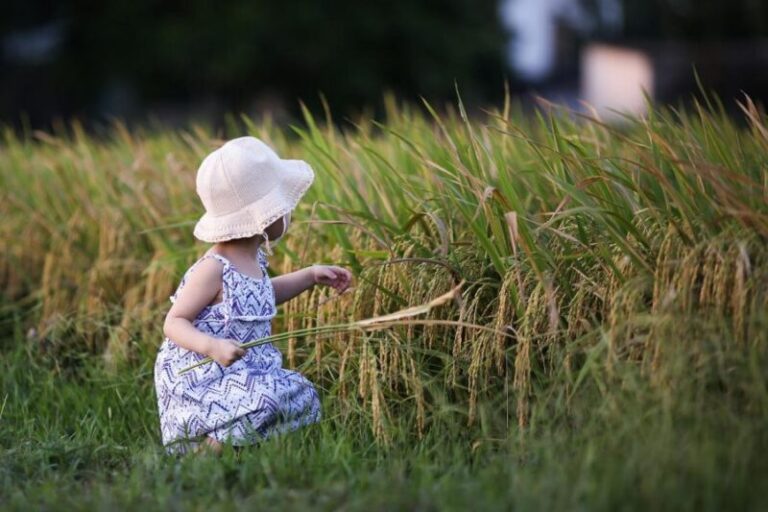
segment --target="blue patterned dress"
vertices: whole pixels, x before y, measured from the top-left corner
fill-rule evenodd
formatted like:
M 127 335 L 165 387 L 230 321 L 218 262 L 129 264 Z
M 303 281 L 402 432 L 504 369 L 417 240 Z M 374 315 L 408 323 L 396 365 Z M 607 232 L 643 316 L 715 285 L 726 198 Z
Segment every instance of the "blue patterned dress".
M 227 368 L 215 362 L 198 367 L 182 375 L 177 374 L 180 370 L 206 357 L 181 347 L 166 337 L 160 347 L 154 367 L 154 376 L 159 411 L 162 441 L 168 453 L 184 453 L 193 448 L 207 435 L 219 441 L 229 441 L 234 445 L 252 444 L 275 433 L 288 431 L 319 421 L 321 415 L 318 395 L 312 383 L 297 372 L 282 368 L 282 354 L 271 343 L 247 349 L 243 357 Z M 222 301 L 202 309 L 193 323 L 196 328 L 216 338 L 229 338 L 242 343 L 271 335 L 271 320 L 276 314 L 274 290 L 266 271 L 268 264 L 263 251 L 259 248 L 258 259 L 264 278 L 258 279 L 241 273 L 225 258 L 216 254 L 206 254 L 188 269 L 171 300 L 181 291 L 189 275 L 202 260 L 213 257 L 223 264 L 222 279 Z

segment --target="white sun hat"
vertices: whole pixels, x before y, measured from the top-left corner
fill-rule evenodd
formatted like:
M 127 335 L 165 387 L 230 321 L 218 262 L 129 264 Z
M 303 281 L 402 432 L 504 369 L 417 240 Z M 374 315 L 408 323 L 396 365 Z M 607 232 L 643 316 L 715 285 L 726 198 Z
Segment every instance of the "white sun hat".
M 197 170 L 196 189 L 206 211 L 194 227 L 194 236 L 200 240 L 212 243 L 264 234 L 264 230 L 276 220 L 293 210 L 314 179 L 314 171 L 305 161 L 282 159 L 266 144 L 257 138 L 248 136 L 230 140 L 207 156 Z

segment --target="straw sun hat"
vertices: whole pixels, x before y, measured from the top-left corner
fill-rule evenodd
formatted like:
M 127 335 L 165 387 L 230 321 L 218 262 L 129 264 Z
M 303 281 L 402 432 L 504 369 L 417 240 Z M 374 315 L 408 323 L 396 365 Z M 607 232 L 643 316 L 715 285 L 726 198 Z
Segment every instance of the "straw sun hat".
M 194 227 L 194 236 L 200 240 L 212 243 L 261 234 L 266 235 L 264 231 L 270 224 L 293 210 L 314 179 L 314 172 L 305 161 L 282 159 L 266 144 L 254 137 L 241 137 L 229 141 L 208 155 L 201 164 L 197 172 L 196 189 L 206 211 Z

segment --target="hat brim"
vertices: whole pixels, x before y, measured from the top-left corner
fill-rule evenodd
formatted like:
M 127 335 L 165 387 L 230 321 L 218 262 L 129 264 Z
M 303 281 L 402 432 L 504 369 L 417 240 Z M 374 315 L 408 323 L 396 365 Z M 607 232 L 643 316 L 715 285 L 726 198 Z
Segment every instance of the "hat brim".
M 205 213 L 196 224 L 193 233 L 196 238 L 205 242 L 213 243 L 252 236 L 263 233 L 266 228 L 286 213 L 293 210 L 314 180 L 314 173 L 311 167 L 302 160 L 292 160 L 282 159 L 281 164 L 281 177 L 280 184 L 257 201 L 248 205 L 241 209 L 222 216 L 215 216 Z

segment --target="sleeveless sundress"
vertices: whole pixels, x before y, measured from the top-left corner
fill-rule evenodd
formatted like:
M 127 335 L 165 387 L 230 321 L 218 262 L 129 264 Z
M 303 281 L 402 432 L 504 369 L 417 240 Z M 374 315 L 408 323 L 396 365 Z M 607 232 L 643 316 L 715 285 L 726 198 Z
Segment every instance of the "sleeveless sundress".
M 202 360 L 205 356 L 181 347 L 166 337 L 160 346 L 154 368 L 154 376 L 160 420 L 162 442 L 169 454 L 181 454 L 195 448 L 206 436 L 235 445 L 253 444 L 276 433 L 289 431 L 319 421 L 321 415 L 318 395 L 312 383 L 299 373 L 282 368 L 282 354 L 272 343 L 246 349 L 244 357 L 226 368 L 215 361 L 179 375 L 180 370 Z M 276 314 L 274 291 L 266 270 L 269 263 L 260 248 L 257 255 L 263 278 L 259 279 L 241 273 L 224 257 L 211 253 L 202 257 L 187 270 L 171 300 L 182 290 L 189 274 L 206 258 L 216 258 L 222 265 L 222 301 L 202 309 L 193 323 L 196 328 L 217 338 L 228 338 L 242 343 L 271 335 L 271 320 Z

